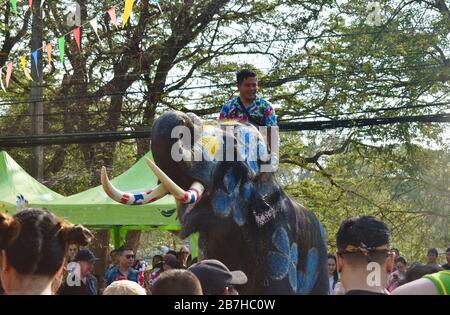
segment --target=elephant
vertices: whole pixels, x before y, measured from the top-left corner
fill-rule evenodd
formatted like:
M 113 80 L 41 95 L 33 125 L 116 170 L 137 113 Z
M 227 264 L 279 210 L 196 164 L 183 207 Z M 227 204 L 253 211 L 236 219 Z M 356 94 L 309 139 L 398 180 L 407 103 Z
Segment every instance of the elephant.
M 205 259 L 217 259 L 233 270 L 242 270 L 248 277 L 247 284 L 239 288 L 240 294 L 328 294 L 328 285 L 326 238 L 324 228 L 313 213 L 297 203 L 284 192 L 277 180 L 273 171 L 262 171 L 270 162 L 271 155 L 261 134 L 252 124 L 229 121 L 205 122 L 192 113 L 173 111 L 163 114 L 155 120 L 152 129 L 151 146 L 154 162 L 146 160 L 161 182 L 156 188 L 139 194 L 130 194 L 119 191 L 110 183 L 104 167 L 102 171 L 102 182 L 105 192 L 116 201 L 131 205 L 151 202 L 170 192 L 177 200 L 177 215 L 181 223 L 180 237 L 185 238 L 195 232 L 199 232 L 199 248 Z M 256 159 L 249 159 L 249 153 L 258 151 Z M 257 145 L 250 145 L 256 138 Z

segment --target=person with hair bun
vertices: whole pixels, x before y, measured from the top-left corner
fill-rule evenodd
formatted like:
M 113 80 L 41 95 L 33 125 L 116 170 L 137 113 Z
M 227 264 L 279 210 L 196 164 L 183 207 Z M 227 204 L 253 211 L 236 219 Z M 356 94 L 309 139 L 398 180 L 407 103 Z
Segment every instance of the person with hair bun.
M 55 293 L 54 285 L 62 275 L 64 267 L 64 262 L 68 244 L 77 244 L 83 247 L 90 242 L 93 236 L 89 230 L 80 225 L 74 225 L 57 217 L 46 209 L 26 209 L 13 216 L 5 213 L 0 213 L 0 278 L 6 294 L 13 295 L 50 295 Z

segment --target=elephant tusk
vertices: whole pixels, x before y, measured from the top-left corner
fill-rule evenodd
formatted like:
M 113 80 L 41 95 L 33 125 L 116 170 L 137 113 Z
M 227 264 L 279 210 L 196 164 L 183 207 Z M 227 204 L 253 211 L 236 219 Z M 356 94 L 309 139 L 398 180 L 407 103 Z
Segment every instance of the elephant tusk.
M 178 200 L 183 203 L 192 204 L 200 200 L 205 188 L 201 183 L 196 181 L 193 183 L 188 191 L 185 191 L 174 182 L 152 161 L 150 159 L 146 158 L 147 163 L 158 178 L 168 191 Z
M 109 180 L 106 169 L 103 165 L 101 172 L 101 180 L 102 186 L 107 195 L 112 199 L 120 203 L 130 205 L 141 205 L 153 202 L 161 198 L 169 193 L 162 183 L 155 188 L 146 192 L 138 193 L 136 194 L 123 192 L 114 187 Z
M 205 187 L 200 183 L 201 182 L 195 181 L 191 186 L 189 190 L 186 192 L 185 196 L 188 196 L 183 200 L 181 201 L 184 203 L 193 204 L 197 202 L 201 199 L 202 195 L 205 190 Z

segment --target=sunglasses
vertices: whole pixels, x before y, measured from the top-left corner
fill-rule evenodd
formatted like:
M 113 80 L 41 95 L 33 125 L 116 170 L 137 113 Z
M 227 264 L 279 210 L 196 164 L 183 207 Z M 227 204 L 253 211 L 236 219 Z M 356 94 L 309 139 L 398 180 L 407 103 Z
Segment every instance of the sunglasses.
M 134 259 L 135 257 L 135 255 L 126 255 L 125 257 L 128 259 Z

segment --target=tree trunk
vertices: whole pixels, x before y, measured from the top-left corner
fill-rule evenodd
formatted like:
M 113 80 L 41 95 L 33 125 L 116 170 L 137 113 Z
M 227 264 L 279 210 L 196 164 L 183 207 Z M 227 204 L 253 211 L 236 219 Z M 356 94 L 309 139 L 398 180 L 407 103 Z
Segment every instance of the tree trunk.
M 104 288 L 104 277 L 106 270 L 108 266 L 108 260 L 107 258 L 109 254 L 109 249 L 110 235 L 109 230 L 95 230 L 94 233 L 95 238 L 93 242 L 90 246 L 90 248 L 93 252 L 95 256 L 100 259 L 95 263 L 94 271 L 94 275 L 97 276 L 99 289 Z
M 136 253 L 138 246 L 141 234 L 141 231 L 135 230 L 128 230 L 127 233 L 125 240 L 125 246 L 129 247 Z

